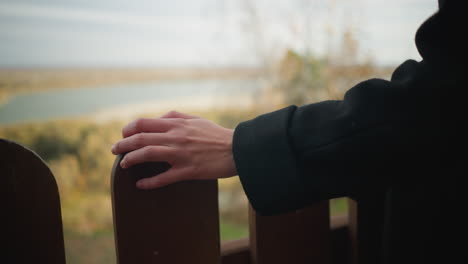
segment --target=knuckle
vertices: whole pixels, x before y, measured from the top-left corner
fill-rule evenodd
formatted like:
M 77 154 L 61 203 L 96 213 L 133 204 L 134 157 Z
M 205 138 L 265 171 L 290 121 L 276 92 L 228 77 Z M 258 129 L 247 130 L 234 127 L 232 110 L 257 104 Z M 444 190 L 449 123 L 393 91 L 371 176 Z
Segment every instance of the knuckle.
M 187 136 L 183 136 L 178 140 L 180 140 L 180 144 L 186 145 L 190 143 L 190 138 L 187 137 Z
M 156 149 L 154 147 L 150 146 L 147 146 L 142 149 L 143 150 L 142 155 L 144 160 L 150 160 L 154 158 L 157 153 Z
M 128 164 L 132 164 L 133 162 L 133 157 L 132 153 L 128 153 L 123 159 L 122 162 L 128 165 Z
M 135 135 L 134 138 L 134 144 L 136 148 L 140 148 L 145 146 L 145 138 L 144 134 L 140 134 L 142 133 Z
M 174 141 L 179 144 L 184 145 L 188 144 L 190 141 L 189 137 L 186 135 L 182 133 L 180 134 L 179 134 L 175 136 L 174 137 Z
M 177 143 L 179 143 L 183 138 L 188 136 L 187 130 L 179 128 L 181 129 L 174 129 L 170 131 L 167 135 L 170 139 Z
M 175 116 L 179 114 L 176 110 L 172 110 L 168 112 L 167 115 L 170 116 Z
M 135 120 L 134 127 L 136 131 L 141 131 L 143 128 L 146 122 L 144 118 L 139 118 Z
M 179 118 L 179 120 L 181 123 L 182 124 L 186 126 L 189 125 L 190 120 L 188 119 L 183 118 Z
M 188 145 L 193 143 L 194 142 L 194 138 L 191 137 L 187 135 L 185 136 L 184 136 L 183 140 L 184 144 Z
M 175 119 L 174 120 L 176 125 L 180 126 L 178 127 L 183 126 L 187 126 L 187 120 L 183 118 L 177 118 Z

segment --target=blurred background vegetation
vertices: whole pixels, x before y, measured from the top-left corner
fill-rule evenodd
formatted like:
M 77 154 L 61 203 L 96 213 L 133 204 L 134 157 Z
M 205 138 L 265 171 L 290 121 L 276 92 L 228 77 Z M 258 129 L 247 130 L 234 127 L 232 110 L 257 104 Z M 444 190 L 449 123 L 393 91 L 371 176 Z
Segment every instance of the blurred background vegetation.
M 281 21 L 264 19 L 281 8 L 273 9 L 264 8 L 269 2 L 262 1 L 244 0 L 230 3 L 223 7 L 228 9 L 237 6 L 234 13 L 239 14 L 242 40 L 248 44 L 244 60 L 256 59 L 254 64 L 239 65 L 237 60 L 233 65 L 211 65 L 194 66 L 189 63 L 164 67 L 117 65 L 96 66 L 92 64 L 76 66 L 72 64 L 37 66 L 30 64 L 16 66 L 0 65 L 0 137 L 18 142 L 30 148 L 43 158 L 52 170 L 58 182 L 61 199 L 67 258 L 67 263 L 115 263 L 115 256 L 110 195 L 110 172 L 115 158 L 110 151 L 111 145 L 121 138 L 121 128 L 135 117 L 155 117 L 171 110 L 180 110 L 204 117 L 229 128 L 234 128 L 239 122 L 250 119 L 260 114 L 293 104 L 302 105 L 328 99 L 341 99 L 346 91 L 360 81 L 370 78 L 381 78 L 388 79 L 395 65 L 391 63 L 380 63 L 363 47 L 360 20 L 348 12 L 349 1 L 290 1 L 295 15 L 286 14 Z M 22 111 L 39 111 L 55 101 L 55 94 L 63 91 L 90 90 L 90 96 L 106 96 L 100 91 L 119 92 L 123 86 L 129 96 L 142 84 L 149 85 L 154 91 L 168 85 L 176 93 L 181 80 L 188 86 L 197 81 L 217 81 L 220 90 L 231 80 L 247 80 L 255 88 L 243 90 L 241 104 L 231 102 L 241 100 L 229 93 L 206 102 L 197 97 L 201 91 L 193 90 L 184 97 L 175 97 L 168 101 L 162 99 L 156 103 L 150 102 L 153 107 L 138 109 L 139 102 L 128 105 L 114 104 L 109 114 L 102 117 L 95 109 L 78 116 L 68 116 L 65 112 L 70 106 L 64 105 L 50 118 L 16 120 L 2 115 L 8 111 L 13 115 Z M 247 201 L 238 178 L 219 180 L 220 189 L 219 196 L 222 240 L 229 240 L 247 236 Z M 35 12 L 56 15 L 65 10 L 35 6 L 10 4 L 3 6 L 12 13 L 0 11 L 0 22 L 21 13 L 22 8 L 31 14 Z M 275 25 L 274 32 L 286 29 L 286 33 L 279 36 L 293 40 L 278 49 L 269 37 L 271 25 Z M 331 211 L 334 215 L 346 212 L 346 202 L 342 199 L 331 200 Z M 44 100 L 37 110 L 29 110 L 30 105 L 18 99 L 31 95 Z M 321 34 L 325 48 L 318 52 L 312 35 Z M 313 20 L 314 8 L 325 14 L 324 23 Z M 23 50 L 11 60 L 23 61 Z M 145 56 L 132 47 L 132 57 Z M 191 6 L 187 1 L 174 6 Z M 222 29 L 233 25 L 220 23 Z M 113 23 L 120 20 L 108 15 Z M 173 53 L 174 60 L 179 60 L 179 54 Z M 360 1 L 351 3 L 359 9 Z M 198 105 L 194 106 L 193 101 L 200 101 Z M 83 16 L 93 20 L 93 16 Z M 340 5 L 346 6 L 340 11 Z
M 52 170 L 58 182 L 61 197 L 63 221 L 66 241 L 67 259 L 69 263 L 114 263 L 115 259 L 109 179 L 114 157 L 110 152 L 111 145 L 121 138 L 121 129 L 129 120 L 112 120 L 104 122 L 98 122 L 89 118 L 84 117 L 66 120 L 57 120 L 6 125 L 0 127 L 0 137 L 16 141 L 30 148 L 43 158 Z M 277 65 L 274 80 L 268 80 L 273 84 L 260 91 L 256 104 L 240 109 L 193 110 L 189 112 L 209 119 L 226 127 L 233 128 L 241 121 L 250 119 L 266 111 L 270 111 L 291 104 L 304 104 L 310 101 L 341 97 L 344 90 L 338 90 L 336 82 L 341 81 L 348 87 L 358 80 L 382 72 L 371 65 L 354 65 L 347 68 L 332 67 L 325 61 L 310 57 L 303 56 L 289 49 Z M 219 195 L 221 218 L 221 236 L 224 241 L 248 236 L 247 217 L 247 200 L 237 177 L 219 181 L 220 189 Z M 332 213 L 337 214 L 346 212 L 346 202 L 341 199 L 332 201 Z M 162 111 L 138 116 L 154 117 L 163 114 Z M 63 72 L 58 71 L 54 74 L 48 73 L 58 80 Z M 67 71 L 65 75 L 73 75 L 73 71 Z M 29 75 L 25 74 L 21 78 L 29 79 Z M 30 85 L 30 81 L 24 81 L 25 85 Z M 2 82 L 8 82 L 8 78 L 4 78 Z

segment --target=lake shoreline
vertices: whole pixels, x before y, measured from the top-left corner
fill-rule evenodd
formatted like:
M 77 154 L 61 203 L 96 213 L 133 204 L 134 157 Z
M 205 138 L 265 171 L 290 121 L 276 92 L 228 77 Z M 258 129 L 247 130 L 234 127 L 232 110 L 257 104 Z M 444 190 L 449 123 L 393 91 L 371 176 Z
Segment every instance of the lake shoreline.
M 8 123 L 4 124 L 0 123 L 0 128 L 9 128 L 27 125 L 60 122 L 64 121 L 69 122 L 80 121 L 96 123 L 98 125 L 103 125 L 114 122 L 121 122 L 126 123 L 138 118 L 154 118 L 173 110 L 196 115 L 200 113 L 235 112 L 252 111 L 254 104 L 253 98 L 248 96 L 238 96 L 236 103 L 226 103 L 226 100 L 232 99 L 232 97 L 222 98 L 225 100 L 212 104 L 210 98 L 199 98 L 189 97 L 179 100 L 167 101 L 163 103 L 157 101 L 133 104 L 122 105 L 117 107 L 106 108 L 100 109 L 90 114 L 67 116 L 52 118 L 48 119 L 30 120 Z
M 71 89 L 93 88 L 98 88 L 122 84 L 129 84 L 179 80 L 207 80 L 212 79 L 225 80 L 248 79 L 258 79 L 261 75 L 261 70 L 254 68 L 163 68 L 117 68 L 35 68 L 16 69 L 0 68 L 0 106 L 6 103 L 5 98 L 9 98 L 18 95 L 39 92 L 59 91 Z
M 117 120 L 129 120 L 144 116 L 147 117 L 153 113 L 152 118 L 173 110 L 181 112 L 219 111 L 248 109 L 253 106 L 253 100 L 251 96 L 247 95 L 242 96 L 217 97 L 216 99 L 207 97 L 193 97 L 179 98 L 171 100 L 167 100 L 163 102 L 159 101 L 151 101 L 140 103 L 122 105 L 116 107 L 101 109 L 87 116 L 98 123 L 109 122 Z
M 38 91 L 9 97 L 5 104 L 0 105 L 0 126 L 7 126 L 20 123 L 41 122 L 50 120 L 90 118 L 98 122 L 105 122 L 112 120 L 135 118 L 139 115 L 146 115 L 150 113 L 160 114 L 171 110 L 186 111 L 205 111 L 213 109 L 243 109 L 251 107 L 254 103 L 253 92 L 257 90 L 259 86 L 255 80 L 177 80 L 124 84 L 112 85 L 97 87 L 83 87 L 75 89 L 44 91 Z

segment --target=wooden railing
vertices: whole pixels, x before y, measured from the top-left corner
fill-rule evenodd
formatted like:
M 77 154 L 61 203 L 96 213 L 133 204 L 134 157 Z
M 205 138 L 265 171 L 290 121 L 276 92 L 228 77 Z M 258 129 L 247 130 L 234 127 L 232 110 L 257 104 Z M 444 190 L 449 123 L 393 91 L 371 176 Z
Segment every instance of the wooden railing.
M 229 264 L 324 263 L 357 263 L 358 256 L 363 257 L 362 248 L 358 255 L 357 238 L 361 238 L 362 231 L 358 230 L 357 205 L 352 203 L 350 214 L 330 219 L 329 204 L 327 200 L 307 208 L 286 214 L 273 216 L 259 216 L 253 209 L 249 208 L 249 238 L 221 243 L 219 233 L 218 189 L 216 181 L 190 181 L 174 184 L 163 188 L 147 191 L 136 189 L 135 184 L 137 179 L 154 175 L 168 169 L 165 163 L 142 164 L 128 169 L 122 169 L 118 165 L 122 157 L 116 159 L 112 173 L 112 199 L 117 258 L 117 262 L 121 264 L 137 263 L 141 264 L 152 263 L 183 264 L 189 263 L 218 264 Z M 9 242 L 6 259 L 15 259 L 4 263 L 65 263 L 65 259 L 59 196 L 54 177 L 43 161 L 31 151 L 16 143 L 0 139 L 0 147 L 2 175 L 6 184 L 0 185 L 6 201 L 7 222 L 3 226 L 7 227 L 5 239 Z
M 0 220 L 2 231 L 1 239 L 2 251 L 0 263 L 45 263 L 58 264 L 65 263 L 65 257 L 60 202 L 57 185 L 54 177 L 47 165 L 35 154 L 31 151 L 16 143 L 0 139 L 0 158 L 1 178 L 0 191 L 3 204 Z

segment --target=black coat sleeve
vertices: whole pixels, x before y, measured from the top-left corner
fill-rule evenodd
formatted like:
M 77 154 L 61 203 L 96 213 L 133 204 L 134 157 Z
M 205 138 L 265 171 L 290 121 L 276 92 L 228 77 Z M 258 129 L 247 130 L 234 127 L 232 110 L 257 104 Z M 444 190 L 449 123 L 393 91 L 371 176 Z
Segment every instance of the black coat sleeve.
M 395 71 L 391 81 L 373 79 L 362 82 L 348 91 L 342 101 L 325 101 L 299 107 L 290 106 L 239 124 L 235 130 L 233 144 L 234 157 L 239 176 L 246 194 L 255 210 L 264 215 L 280 213 L 301 208 L 321 200 L 345 196 L 357 196 L 381 188 L 387 188 L 392 182 L 398 170 L 411 154 L 407 145 L 411 132 L 407 125 L 411 118 L 411 92 L 408 88 L 413 80 L 414 73 L 419 66 L 416 61 L 407 61 Z

